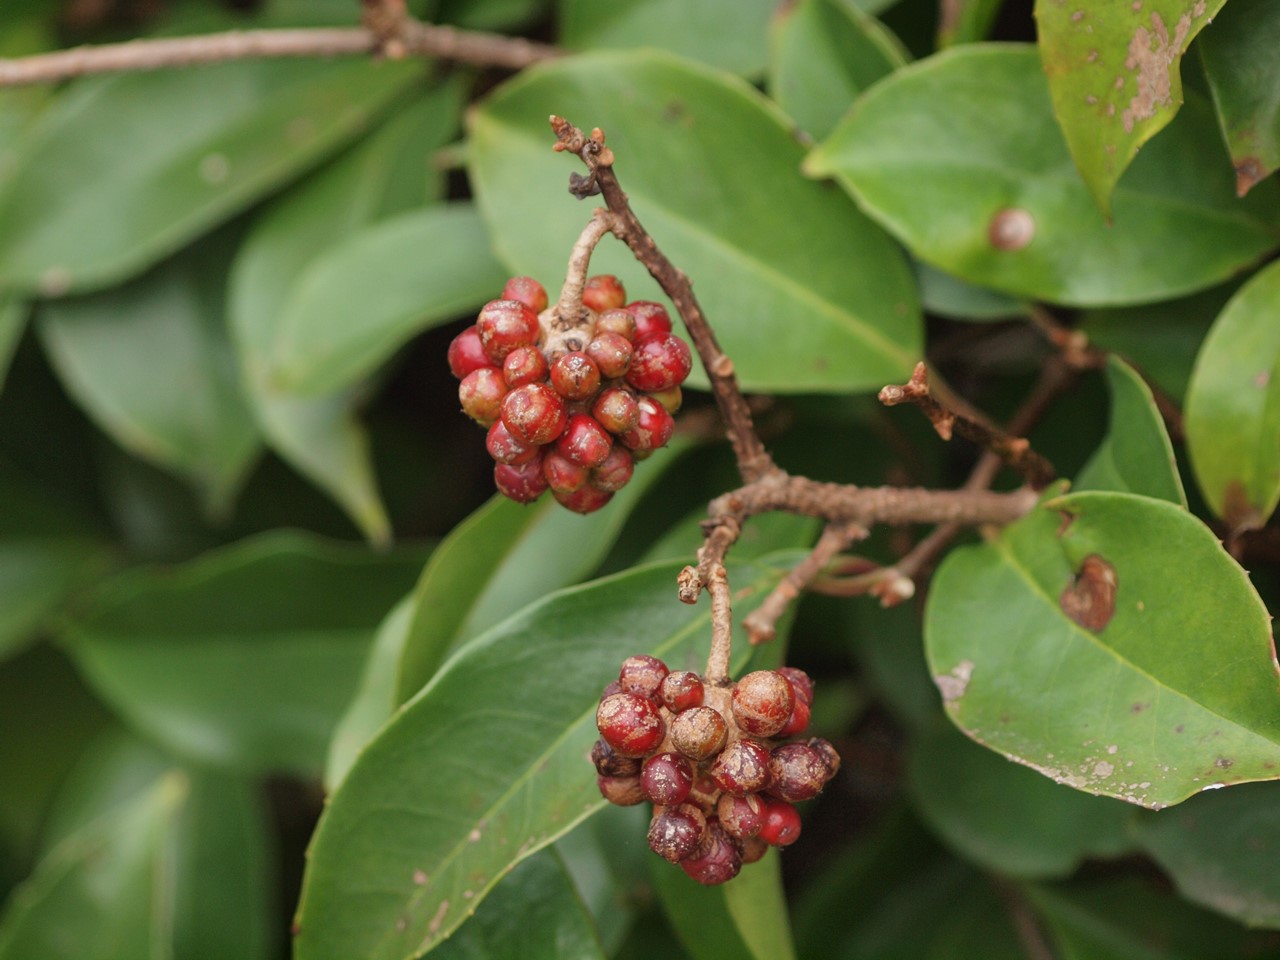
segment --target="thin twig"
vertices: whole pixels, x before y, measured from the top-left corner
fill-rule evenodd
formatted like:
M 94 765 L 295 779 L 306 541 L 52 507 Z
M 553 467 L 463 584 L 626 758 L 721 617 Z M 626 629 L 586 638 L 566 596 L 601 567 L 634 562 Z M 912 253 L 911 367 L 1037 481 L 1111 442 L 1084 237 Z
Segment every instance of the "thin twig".
M 825 528 L 817 543 L 806 558 L 788 572 L 759 606 L 742 621 L 750 643 L 756 645 L 773 640 L 776 634 L 776 624 L 788 607 L 821 573 L 831 560 L 851 543 L 867 536 L 867 529 L 857 524 L 831 524 Z
M 560 55 L 554 47 L 518 38 L 431 24 L 406 17 L 400 21 L 398 34 L 370 27 L 242 30 L 183 37 L 137 39 L 118 43 L 79 47 L 18 58 L 0 58 L 0 87 L 59 82 L 83 75 L 183 67 L 234 60 L 295 57 L 318 58 L 380 54 L 390 56 L 423 56 L 471 64 L 516 70 Z
M 712 641 L 704 675 L 705 681 L 710 684 L 721 684 L 728 681 L 731 656 L 732 628 L 731 593 L 725 568 L 718 564 L 711 572 L 706 585 L 711 601 L 712 625 Z
M 590 334 L 590 314 L 584 306 L 582 298 L 593 251 L 603 237 L 614 229 L 615 218 L 609 210 L 601 208 L 595 210 L 591 219 L 581 233 L 572 250 L 563 286 L 556 306 L 546 318 L 547 337 L 542 349 L 550 361 L 565 352 L 584 349 Z

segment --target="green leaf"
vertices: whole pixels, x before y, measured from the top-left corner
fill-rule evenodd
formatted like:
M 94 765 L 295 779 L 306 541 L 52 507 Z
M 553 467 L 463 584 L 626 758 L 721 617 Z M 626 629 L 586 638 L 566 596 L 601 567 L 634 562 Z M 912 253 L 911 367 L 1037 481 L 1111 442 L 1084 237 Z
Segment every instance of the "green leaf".
M 21 165 L 0 197 L 0 286 L 39 291 L 48 297 L 105 286 L 138 271 L 246 207 L 361 133 L 418 76 L 420 68 L 411 62 L 268 60 L 238 61 L 183 70 L 126 74 L 80 80 L 41 115 L 23 154 Z
M 587 754 L 597 734 L 593 718 L 601 690 L 624 657 L 644 650 L 675 666 L 696 665 L 705 652 L 709 633 L 708 605 L 682 606 L 673 595 L 677 564 L 639 569 L 555 594 L 503 622 L 459 651 L 365 749 L 330 802 L 313 839 L 298 919 L 295 956 L 300 960 L 328 957 L 402 958 L 426 952 L 451 933 L 508 870 L 603 806 Z M 739 599 L 734 615 L 743 616 L 779 578 L 779 571 L 754 565 L 731 568 L 730 579 Z
M 926 263 L 917 261 L 915 265 L 922 303 L 926 311 L 950 318 L 969 321 L 998 321 L 1027 315 L 1027 304 L 1000 292 L 966 282 Z
M 1280 790 L 1274 783 L 1243 785 L 1197 796 L 1176 810 L 1139 818 L 1134 837 L 1173 879 L 1181 895 L 1251 926 L 1280 927 L 1280 878 L 1274 869 L 1276 849 L 1280 849 L 1280 815 L 1276 803 Z
M 40 313 L 37 327 L 51 362 L 66 388 L 100 427 L 132 454 L 185 477 L 196 487 L 210 516 L 224 518 L 259 449 L 258 432 L 240 387 L 223 312 L 224 259 L 212 244 L 201 244 L 128 284 L 97 294 L 51 302 Z
M 1186 499 L 1178 472 L 1172 445 L 1150 389 L 1138 374 L 1120 359 L 1113 356 L 1108 359 L 1107 375 L 1112 401 L 1110 425 L 1107 437 L 1078 475 L 1073 490 L 1108 490 L 1133 493 L 1170 501 L 1186 508 Z
M 95 540 L 54 537 L 41 537 L 19 540 L 7 538 L 0 542 L 0 658 L 10 655 L 35 637 L 64 606 L 70 597 L 107 571 L 111 564 L 111 554 L 103 544 Z
M 1257 274 L 1235 294 L 1215 321 L 1197 357 L 1187 395 L 1185 425 L 1188 448 L 1197 482 L 1211 509 L 1235 530 L 1263 526 L 1280 502 L 1280 329 L 1275 306 L 1280 295 L 1280 264 L 1272 264 Z
M 625 488 L 616 495 L 607 508 L 584 517 L 565 510 L 548 496 L 532 505 L 521 505 L 497 495 L 456 527 L 431 557 L 414 591 L 412 618 L 399 666 L 399 675 L 393 705 L 408 700 L 429 681 L 448 654 L 465 642 L 525 606 L 558 589 L 576 583 L 593 572 L 615 540 L 624 522 L 640 498 L 666 475 L 689 445 L 679 440 L 644 461 Z
M 940 49 L 957 44 L 978 42 L 987 38 L 1004 0 L 955 0 L 940 6 L 937 44 Z
M 479 216 L 468 203 L 428 207 L 368 226 L 313 260 L 297 280 L 282 313 L 271 353 L 272 380 L 281 390 L 303 395 L 330 394 L 357 384 L 414 335 L 482 305 L 500 292 L 507 275 L 489 251 L 489 240 Z
M 1211 113 L 1203 99 L 1191 98 L 1178 123 L 1147 148 L 1115 195 L 1116 221 L 1109 227 L 1091 203 L 1054 122 L 1042 68 L 1032 48 L 1011 43 L 958 46 L 902 69 L 863 96 L 827 141 L 805 161 L 809 173 L 836 176 L 870 213 L 922 259 L 965 280 L 1018 295 L 1075 305 L 1119 304 L 1171 298 L 1225 279 L 1275 246 L 1279 237 L 1271 212 L 1275 195 L 1237 200 L 1227 170 L 1206 144 L 1214 142 Z
M 267 441 L 277 453 L 337 501 L 363 532 L 374 541 L 386 541 L 391 533 L 370 463 L 367 438 L 353 411 L 358 396 L 354 390 L 323 398 L 300 397 L 281 390 L 271 382 L 273 347 L 295 281 L 317 257 L 363 225 L 437 197 L 441 190 L 439 176 L 424 176 L 427 155 L 454 136 L 461 100 L 461 86 L 451 83 L 425 92 L 360 144 L 268 206 L 254 226 L 234 264 L 228 293 L 229 313 L 248 393 Z
M 1280 716 L 1269 617 L 1245 575 L 1208 528 L 1175 504 L 1123 493 L 1082 493 L 1053 499 L 990 543 L 951 552 L 935 577 L 926 612 L 926 645 L 930 667 L 951 719 L 972 738 L 1071 787 L 1155 808 L 1173 804 L 1208 786 L 1274 778 L 1280 758 Z M 1114 594 L 1108 588 L 1107 568 L 1114 572 Z
M 753 89 L 734 78 L 654 51 L 568 58 L 523 72 L 471 115 L 471 174 L 499 256 L 515 271 L 537 276 L 554 289 L 589 212 L 563 199 L 563 184 L 581 165 L 553 151 L 544 119 L 551 111 L 607 132 L 621 182 L 640 218 L 664 252 L 697 283 L 697 294 L 745 389 L 770 392 L 869 390 L 905 376 L 921 352 L 921 330 L 913 284 L 901 253 L 851 205 L 820 184 L 808 182 L 796 170 L 804 151 L 791 135 L 790 122 Z M 609 241 L 597 248 L 591 269 L 621 276 L 635 299 L 656 297 L 657 291 L 623 245 Z M 706 383 L 699 369 L 690 383 Z
M 1109 799 L 1088 796 L 1054 783 L 967 740 L 949 726 L 937 724 L 914 740 L 907 757 L 908 789 L 916 809 L 944 841 L 966 860 L 1006 875 L 1029 877 L 1067 877 L 1087 857 L 1116 857 L 1133 847 L 1125 831 L 1134 814 L 1133 808 Z
M 167 929 L 155 922 L 156 902 L 163 902 L 167 879 L 160 856 L 166 835 L 190 786 L 179 771 L 162 778 L 133 802 L 114 809 L 59 845 L 39 866 L 35 874 L 13 895 L 0 921 L 0 960 L 115 960 L 124 956 L 141 960 L 169 960 L 173 955 Z
M 1147 0 L 1139 5 L 1098 0 L 1085 0 L 1070 4 L 1048 0 L 1036 0 L 1035 9 L 1039 49 L 1054 110 L 1075 163 L 1099 208 L 1110 220 L 1115 185 L 1143 145 L 1173 120 L 1183 102 L 1180 61 L 1192 39 L 1221 9 L 1226 0 Z M 1118 205 L 1115 214 L 1118 223 L 1126 219 L 1126 212 Z
M 803 0 L 780 7 L 772 25 L 769 91 L 778 104 L 813 139 L 825 138 L 860 93 L 907 61 L 905 51 L 889 31 L 871 17 L 844 0 Z
M 9 296 L 0 295 L 0 391 L 2 391 L 10 364 L 26 327 L 29 310 L 27 303 Z
M 559 960 L 604 960 L 605 956 L 592 923 L 560 859 L 552 849 L 539 852 L 521 863 L 499 884 L 467 923 L 431 953 L 438 960 L 525 960 L 530 957 L 544 957 Z
M 1242 196 L 1280 166 L 1280 73 L 1280 60 L 1274 54 L 1280 46 L 1280 8 L 1267 0 L 1233 0 L 1214 21 L 1214 28 L 1203 35 L 1199 45 L 1202 61 L 1236 173 L 1237 193 Z
M 422 563 L 421 550 L 406 550 L 380 555 L 283 531 L 236 544 L 177 567 L 129 571 L 106 585 L 91 612 L 65 629 L 69 649 L 90 685 L 136 727 L 181 755 L 201 762 L 251 771 L 283 771 L 311 775 L 320 770 L 334 725 L 354 693 L 359 670 L 381 617 L 408 590 Z
M 771 0 L 701 0 L 695 4 L 676 0 L 616 0 L 603 4 L 589 0 L 558 0 L 560 45 L 573 50 L 589 51 L 655 47 L 748 77 L 762 72 L 766 63 L 768 26 L 777 4 Z

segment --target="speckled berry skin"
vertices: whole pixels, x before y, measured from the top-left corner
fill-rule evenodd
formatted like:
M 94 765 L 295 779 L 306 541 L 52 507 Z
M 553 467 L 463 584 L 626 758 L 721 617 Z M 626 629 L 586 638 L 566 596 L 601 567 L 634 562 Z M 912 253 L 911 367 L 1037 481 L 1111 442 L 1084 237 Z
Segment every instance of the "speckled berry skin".
M 688 797 L 693 781 L 693 769 L 689 760 L 677 753 L 658 753 L 645 760 L 641 772 L 642 784 L 646 795 L 651 802 L 657 805 L 672 805 L 681 803 Z
M 596 489 L 603 492 L 612 493 L 622 489 L 631 479 L 634 469 L 634 463 L 631 453 L 621 446 L 614 446 L 603 462 L 592 470 L 589 483 Z
M 541 449 L 529 444 L 511 434 L 502 421 L 498 419 L 489 428 L 486 438 L 486 449 L 495 462 L 501 464 L 519 464 L 526 463 L 538 457 Z
M 640 776 L 628 776 L 614 777 L 601 775 L 597 777 L 597 785 L 601 796 L 612 804 L 619 806 L 632 806 L 637 805 L 645 801 L 645 797 Z
M 568 420 L 567 408 L 563 399 L 545 383 L 531 383 L 513 389 L 503 397 L 501 404 L 501 416 L 509 431 L 517 437 L 533 445 L 544 445 L 554 440 L 563 432 Z
M 466 375 L 459 384 L 459 400 L 464 413 L 481 425 L 487 427 L 497 420 L 501 413 L 502 404 L 507 394 L 507 386 L 498 367 L 488 366 L 476 369 Z
M 587 278 L 582 295 L 583 304 L 597 313 L 612 309 L 620 308 L 625 304 L 626 298 L 625 290 L 620 280 L 614 275 L 598 275 Z
M 665 446 L 670 440 L 674 432 L 674 421 L 670 413 L 658 402 L 647 396 L 640 396 L 637 401 L 638 413 L 637 421 L 635 426 L 621 434 L 622 443 L 634 452 L 648 452 Z
M 482 367 L 491 366 L 492 362 L 483 349 L 476 326 L 473 324 L 455 337 L 448 348 L 447 357 L 451 372 L 456 378 L 461 379 L 473 371 Z
M 545 380 L 549 372 L 549 366 L 544 355 L 537 347 L 525 346 L 512 350 L 503 361 L 502 369 L 505 382 L 512 388 Z
M 774 796 L 791 803 L 797 803 L 818 796 L 830 776 L 827 764 L 821 754 L 806 743 L 789 743 L 774 748 L 769 758 L 770 783 L 769 790 Z
M 581 351 L 570 351 L 557 358 L 550 366 L 549 378 L 551 386 L 566 400 L 579 401 L 589 401 L 599 392 L 602 381 L 600 369 L 588 355 Z
M 604 429 L 613 434 L 623 434 L 635 427 L 639 423 L 640 410 L 637 398 L 633 392 L 628 389 L 614 386 L 605 388 L 594 400 L 591 409 L 591 414 Z
M 632 343 L 621 335 L 606 331 L 596 333 L 595 337 L 588 343 L 584 352 L 596 365 L 603 379 L 617 379 L 626 376 L 630 368 L 633 351 Z
M 559 493 L 553 492 L 555 499 L 563 506 L 573 512 L 585 515 L 596 511 L 606 506 L 613 496 L 613 493 L 598 489 L 588 483 L 570 493 Z
M 644 697 L 633 693 L 621 692 L 603 698 L 597 710 L 597 727 L 602 737 L 618 754 L 628 757 L 643 757 L 654 751 L 660 744 L 666 731 L 664 722 L 655 703 Z
M 681 385 L 689 374 L 693 363 L 688 345 L 679 337 L 671 333 L 654 332 L 636 339 L 626 378 L 627 382 L 638 390 L 649 392 L 660 392 Z
M 669 333 L 672 329 L 672 323 L 666 308 L 660 303 L 649 301 L 636 301 L 626 306 L 627 312 L 631 314 L 635 322 L 635 329 L 634 340 L 653 333 Z
M 776 736 L 786 725 L 791 717 L 794 705 L 794 694 L 790 682 L 776 672 L 763 670 L 750 673 L 741 678 L 734 687 L 732 698 L 732 710 L 738 727 L 750 735 L 765 738 Z
M 613 447 L 613 439 L 597 421 L 587 414 L 577 413 L 570 417 L 564 430 L 556 442 L 556 448 L 560 455 L 586 468 L 590 469 L 598 466 L 606 460 Z
M 502 299 L 516 300 L 525 304 L 535 313 L 540 313 L 548 306 L 548 295 L 543 285 L 535 279 L 527 276 L 519 276 L 508 279 L 502 291 Z
M 726 793 L 736 796 L 757 792 L 766 788 L 770 782 L 769 762 L 770 756 L 768 749 L 758 742 L 746 738 L 742 738 L 729 743 L 719 754 L 709 769 L 709 773 Z
M 533 460 L 518 464 L 495 464 L 494 473 L 495 486 L 506 497 L 520 503 L 530 503 L 536 501 L 548 488 L 543 472 L 541 450 Z
M 518 347 L 536 344 L 541 332 L 537 313 L 525 304 L 515 300 L 500 299 L 488 302 L 481 310 L 476 322 L 479 337 L 484 351 L 495 364 L 501 364 L 509 353 Z
M 670 672 L 661 683 L 660 698 L 665 706 L 675 714 L 685 710 L 702 705 L 704 699 L 705 689 L 700 676 L 696 673 L 687 670 Z
M 700 761 L 710 758 L 723 748 L 727 737 L 728 727 L 722 715 L 712 707 L 703 706 L 689 709 L 677 714 L 671 722 L 671 741 L 678 751 L 693 760 Z
M 548 486 L 554 494 L 565 495 L 575 492 L 586 484 L 589 478 L 589 471 L 579 464 L 573 462 L 562 456 L 555 449 L 549 449 L 543 457 L 543 470 Z
M 756 836 L 764 824 L 764 804 L 757 794 L 750 793 L 742 796 L 726 794 L 719 799 L 717 806 L 717 815 L 723 827 L 730 836 L 740 840 Z
M 681 861 L 680 865 L 687 875 L 703 885 L 716 885 L 724 883 L 736 876 L 741 869 L 742 857 L 737 847 L 715 818 L 708 818 L 706 831 L 702 841 L 693 855 Z
M 699 808 L 691 804 L 681 804 L 655 813 L 649 826 L 648 839 L 650 849 L 672 863 L 678 863 L 692 856 L 698 849 L 706 830 L 706 817 Z
M 622 691 L 636 694 L 658 702 L 661 687 L 669 672 L 665 663 L 658 658 L 645 654 L 636 654 L 625 659 L 619 669 L 618 681 Z

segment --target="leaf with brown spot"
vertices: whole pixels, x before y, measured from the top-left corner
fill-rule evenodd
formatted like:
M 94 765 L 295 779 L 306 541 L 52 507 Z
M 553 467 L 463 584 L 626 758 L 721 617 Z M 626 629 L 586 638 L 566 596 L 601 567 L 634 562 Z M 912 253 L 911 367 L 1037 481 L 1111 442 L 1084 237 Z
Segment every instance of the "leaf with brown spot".
M 1223 6 L 1224 0 L 1038 0 L 1035 7 L 1039 47 L 1057 117 L 1075 163 L 1100 209 L 1110 220 L 1112 190 L 1140 147 L 1172 120 L 1183 103 L 1180 63 L 1189 43 Z
M 1079 571 L 1061 593 L 1060 604 L 1065 615 L 1078 624 L 1096 633 L 1104 630 L 1114 614 L 1117 579 L 1115 568 L 1103 558 L 1092 553 L 1084 559 Z

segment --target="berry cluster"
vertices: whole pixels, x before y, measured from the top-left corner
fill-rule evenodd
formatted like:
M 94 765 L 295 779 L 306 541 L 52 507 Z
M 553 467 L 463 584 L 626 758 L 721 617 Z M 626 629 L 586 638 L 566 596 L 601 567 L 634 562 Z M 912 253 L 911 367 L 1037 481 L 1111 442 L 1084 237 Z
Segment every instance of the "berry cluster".
M 641 654 L 624 660 L 617 680 L 605 688 L 596 716 L 601 738 L 591 751 L 602 796 L 623 807 L 648 800 L 655 805 L 647 840 L 652 850 L 704 885 L 720 884 L 736 876 L 742 865 L 759 859 L 770 846 L 787 846 L 798 838 L 802 824 L 794 804 L 816 796 L 839 769 L 840 758 L 831 743 L 819 738 L 781 742 L 804 732 L 809 720 L 814 685 L 806 673 L 794 668 L 751 672 L 735 683 L 711 684 L 692 671 L 670 672 L 662 660 Z
M 657 302 L 639 301 L 627 304 L 624 288 L 615 276 L 589 277 L 582 296 L 587 322 L 570 336 L 550 337 L 547 332 L 555 317 L 543 285 L 528 277 L 511 278 L 503 289 L 502 298 L 484 305 L 475 324 L 454 338 L 447 353 L 451 372 L 460 379 L 459 396 L 464 413 L 488 429 L 486 446 L 495 463 L 494 482 L 502 494 L 523 504 L 537 500 L 548 488 L 564 507 L 585 514 L 601 508 L 631 479 L 634 463 L 670 441 L 685 379 L 693 363 L 688 345 L 674 333 L 667 310 Z

